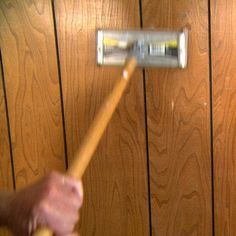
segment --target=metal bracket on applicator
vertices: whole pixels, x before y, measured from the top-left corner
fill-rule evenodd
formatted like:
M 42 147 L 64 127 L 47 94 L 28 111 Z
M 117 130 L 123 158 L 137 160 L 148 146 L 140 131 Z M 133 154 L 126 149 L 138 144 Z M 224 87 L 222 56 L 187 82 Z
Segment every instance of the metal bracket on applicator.
M 185 27 L 183 30 L 174 32 L 170 31 L 125 31 L 103 30 L 97 30 L 97 65 L 107 65 L 122 66 L 125 62 L 128 55 L 132 51 L 136 54 L 138 62 L 138 66 L 145 67 L 176 67 L 185 68 L 187 64 L 188 31 Z

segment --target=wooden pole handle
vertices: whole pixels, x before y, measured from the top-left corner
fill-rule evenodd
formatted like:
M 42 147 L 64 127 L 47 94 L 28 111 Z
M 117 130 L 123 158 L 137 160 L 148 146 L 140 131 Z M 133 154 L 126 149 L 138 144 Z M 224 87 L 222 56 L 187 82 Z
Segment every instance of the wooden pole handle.
M 125 66 L 114 87 L 112 91 L 106 99 L 100 109 L 92 123 L 80 147 L 76 152 L 74 160 L 71 166 L 67 171 L 68 175 L 72 176 L 78 179 L 81 179 L 88 165 L 105 130 L 115 110 L 132 75 L 137 65 L 137 61 L 135 57 L 130 57 L 127 61 Z M 47 228 L 42 228 L 37 230 L 34 234 L 34 236 L 52 236 L 53 232 Z

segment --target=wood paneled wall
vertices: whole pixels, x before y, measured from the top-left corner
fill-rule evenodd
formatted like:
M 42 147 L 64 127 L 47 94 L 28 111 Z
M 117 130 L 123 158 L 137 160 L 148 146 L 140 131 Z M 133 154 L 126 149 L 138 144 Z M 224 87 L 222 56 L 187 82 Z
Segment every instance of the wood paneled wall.
M 147 29 L 151 27 L 169 29 L 178 29 L 185 26 L 189 29 L 189 51 L 188 53 L 189 61 L 187 70 L 169 69 L 146 69 L 146 75 L 147 110 L 149 150 L 152 218 L 153 235 L 211 235 L 212 228 L 211 175 L 210 140 L 210 117 L 209 84 L 208 13 L 208 8 L 207 1 L 191 1 L 187 0 L 175 1 L 168 1 L 164 0 L 157 1 L 143 0 L 143 27 Z
M 188 0 L 156 0 L 95 0 L 91 1 L 81 0 L 1 0 L 0 5 L 0 46 L 2 54 L 0 80 L 0 190 L 20 189 L 53 169 L 64 171 L 72 161 L 74 153 L 104 99 L 114 85 L 114 79 L 121 70 L 116 67 L 96 67 L 95 33 L 97 28 L 126 29 L 179 29 L 185 26 L 189 29 L 189 61 L 187 70 L 173 69 L 154 69 L 137 70 L 104 136 L 84 177 L 85 199 L 78 228 L 82 235 L 218 235 L 234 235 L 236 231 L 234 222 L 236 218 L 235 171 L 236 118 L 235 45 L 236 4 L 233 0 L 208 1 Z
M 213 123 L 214 165 L 214 173 L 215 219 L 215 231 L 216 235 L 236 235 L 236 223 L 235 225 L 236 215 L 236 158 L 236 29 L 236 2 L 232 0 L 222 0 L 218 1 L 211 1 L 211 10 L 212 56 L 212 85 L 213 93 L 212 97 L 213 107 Z
M 147 177 L 144 114 L 142 73 L 138 70 L 132 81 L 111 121 L 91 164 L 84 177 L 85 199 L 83 208 L 81 212 L 80 231 L 82 235 L 149 235 L 149 229 Z M 98 1 L 74 1 L 60 0 L 55 2 L 55 11 L 61 71 L 67 142 L 69 165 L 74 153 L 105 97 L 111 89 L 121 68 L 96 67 L 96 28 L 139 28 L 139 6 L 137 0 L 127 1 L 108 0 Z
M 12 191 L 14 188 L 14 181 L 12 157 L 11 149 L 10 144 L 11 144 L 10 139 L 8 116 L 6 104 L 5 88 L 3 67 L 2 63 L 1 52 L 0 50 L 0 191 Z M 0 235 L 2 236 L 6 236 L 10 235 L 8 229 L 3 228 L 5 229 L 0 229 Z
M 0 1 L 0 42 L 3 58 L 3 62 L 9 117 L 9 121 L 11 129 L 11 138 L 14 161 L 16 188 L 20 188 L 53 169 L 64 170 L 65 166 L 64 138 L 63 133 L 60 92 L 54 32 L 51 4 L 51 0 L 39 1 L 19 1 L 11 0 L 9 1 Z
M 3 75 L 3 69 L 1 55 L 1 51 L 0 54 L 0 184 L 1 190 L 12 190 L 14 185 L 13 180 L 12 169 L 11 152 L 10 148 L 9 131 L 8 123 L 7 118 L 7 110 L 6 106 L 5 93 L 4 89 L 5 87 Z

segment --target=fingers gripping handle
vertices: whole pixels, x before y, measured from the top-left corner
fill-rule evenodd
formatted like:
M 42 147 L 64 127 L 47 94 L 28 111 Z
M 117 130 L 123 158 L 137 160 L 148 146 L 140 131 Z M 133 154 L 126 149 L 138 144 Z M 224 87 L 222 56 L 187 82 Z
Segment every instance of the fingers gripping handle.
M 106 99 L 100 109 L 90 127 L 80 147 L 75 154 L 74 161 L 69 169 L 67 173 L 72 176 L 78 179 L 81 179 L 88 165 L 105 130 L 116 108 L 131 77 L 134 71 L 137 66 L 137 61 L 135 57 L 130 57 L 127 61 L 125 66 L 114 87 L 112 91 Z M 53 232 L 47 228 L 39 228 L 34 234 L 34 236 L 52 236 Z

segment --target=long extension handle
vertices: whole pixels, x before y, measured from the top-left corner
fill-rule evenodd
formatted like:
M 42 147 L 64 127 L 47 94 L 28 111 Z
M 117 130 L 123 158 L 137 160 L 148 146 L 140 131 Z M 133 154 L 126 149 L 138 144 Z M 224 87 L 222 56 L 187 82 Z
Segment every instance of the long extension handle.
M 74 161 L 71 166 L 68 170 L 67 174 L 78 179 L 81 179 L 91 159 L 102 136 L 115 110 L 132 75 L 134 71 L 137 66 L 137 59 L 133 56 L 128 59 L 124 68 L 121 75 L 118 79 L 112 91 L 106 99 L 100 109 L 90 127 L 80 147 L 77 151 L 75 155 Z M 34 234 L 34 236 L 52 236 L 53 232 L 47 228 L 42 228 L 37 230 Z

